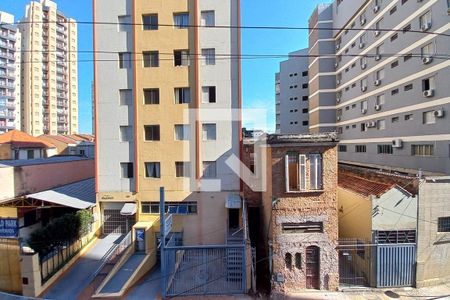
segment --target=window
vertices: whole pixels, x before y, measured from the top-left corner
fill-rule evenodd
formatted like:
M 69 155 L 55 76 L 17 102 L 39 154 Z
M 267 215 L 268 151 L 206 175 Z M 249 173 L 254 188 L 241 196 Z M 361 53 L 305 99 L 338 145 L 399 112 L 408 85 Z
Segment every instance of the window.
M 215 25 L 215 12 L 213 11 L 202 11 L 201 14 L 201 26 L 208 27 L 214 27 Z
M 367 77 L 365 78 L 363 78 L 360 82 L 361 91 L 364 92 L 368 89 L 367 88 L 368 81 Z
M 384 79 L 385 75 L 385 70 L 383 69 L 381 69 L 377 71 L 376 74 L 376 80 L 380 80 Z
M 131 68 L 131 53 L 127 52 L 123 52 L 125 53 L 119 53 L 119 68 L 122 69 L 126 69 Z
M 153 89 L 144 89 L 144 104 L 148 105 L 155 104 L 159 104 L 160 98 L 159 89 L 155 88 L 151 88 Z
M 190 138 L 190 125 L 184 125 L 178 124 L 180 125 L 175 125 L 175 140 L 180 141 L 189 140 Z
M 287 269 L 291 270 L 292 268 L 292 255 L 290 253 L 286 253 L 285 256 L 285 264 Z
M 360 63 L 361 69 L 365 69 L 367 66 L 367 59 L 366 57 L 362 57 L 360 60 Z
M 392 63 L 391 64 L 391 68 L 394 68 L 398 66 L 399 64 L 398 60 L 397 60 Z
M 161 178 L 160 162 L 145 162 L 145 177 L 150 178 Z
M 215 178 L 217 177 L 216 162 L 214 161 L 204 161 L 202 162 L 203 168 L 203 178 Z
M 207 141 L 216 140 L 216 124 L 204 124 L 202 125 L 203 141 Z
M 376 96 L 376 103 L 377 105 L 381 105 L 385 104 L 385 95 L 383 94 Z
M 133 163 L 131 162 L 123 162 L 125 163 L 120 163 L 121 169 L 121 177 L 124 178 L 133 178 L 134 176 Z
M 402 0 L 401 3 L 403 5 L 409 0 Z
M 158 28 L 158 15 L 156 14 L 152 14 L 148 15 L 144 15 L 142 16 L 143 30 L 157 30 Z
M 303 110 L 302 108 L 302 113 L 308 113 L 308 108 L 304 108 Z
M 419 17 L 420 26 L 421 30 L 425 31 L 431 28 L 431 13 L 430 11 L 426 12 L 426 13 Z
M 315 222 L 307 221 L 309 222 L 297 223 L 283 223 L 282 226 L 282 233 L 296 233 L 294 234 L 301 233 L 323 233 L 323 222 Z
M 189 66 L 190 64 L 189 51 L 187 50 L 175 50 L 174 53 L 174 66 Z
M 435 88 L 435 82 L 434 77 L 432 77 L 422 80 L 422 91 L 434 90 Z
M 403 28 L 402 31 L 404 33 L 405 33 L 411 30 L 411 24 L 409 24 Z
M 202 61 L 203 65 L 214 65 L 216 64 L 215 59 L 215 49 L 213 48 L 209 49 L 202 49 Z
M 450 232 L 450 217 L 439 217 L 438 220 L 438 232 Z
M 381 57 L 384 53 L 384 44 L 380 44 L 377 48 L 376 46 L 376 56 L 377 54 L 376 60 L 377 60 L 381 59 Z
M 394 6 L 390 11 L 390 13 L 389 11 L 390 15 L 394 14 L 397 10 L 397 6 Z
M 338 150 L 340 152 L 347 152 L 347 146 L 345 145 L 339 145 Z
M 190 93 L 190 89 L 188 88 L 175 88 L 174 93 L 175 91 L 175 103 L 177 104 L 181 104 L 190 103 L 191 99 Z
M 365 100 L 361 102 L 361 113 L 363 113 L 363 114 L 367 112 L 368 108 L 368 102 L 369 101 Z
M 406 54 L 403 58 L 404 62 L 405 62 L 412 58 L 413 54 L 412 56 L 412 53 L 410 53 Z
M 408 114 L 404 116 L 404 120 L 407 121 L 413 120 L 414 118 L 413 119 L 413 114 Z
M 309 97 L 307 96 L 303 96 L 302 99 L 302 101 L 308 101 L 309 99 Z
M 435 111 L 433 110 L 434 111 L 429 111 L 423 112 L 423 124 L 435 124 L 436 122 Z
M 398 37 L 398 33 L 393 34 L 390 38 L 391 43 L 392 42 L 396 40 Z
M 132 95 L 132 90 L 130 89 L 123 89 L 119 90 L 119 99 L 120 105 L 132 105 L 132 100 L 133 102 Z
M 404 86 L 404 91 L 408 91 L 413 89 L 413 84 L 409 84 Z
M 365 46 L 366 38 L 366 34 L 362 34 L 360 37 L 359 42 L 360 40 L 360 43 L 359 48 L 361 49 Z
M 205 103 L 216 103 L 216 87 L 214 86 L 205 86 L 207 87 L 202 87 L 202 102 Z
M 309 125 L 309 121 L 302 121 L 302 125 L 304 126 L 308 126 Z
M 377 145 L 377 153 L 380 154 L 393 154 L 393 149 L 392 145 Z
M 175 162 L 176 172 L 176 177 L 189 177 L 190 175 L 190 163 L 188 162 Z
M 424 58 L 429 58 L 431 57 L 435 54 L 435 50 L 434 43 L 430 43 L 421 48 L 421 57 Z
M 314 154 L 310 155 L 310 189 L 313 190 L 321 190 L 322 188 L 322 155 L 320 154 Z
M 302 83 L 302 89 L 307 89 L 308 87 L 308 83 L 304 83 L 303 85 Z
M 302 74 L 303 78 L 304 77 L 308 76 L 308 71 L 303 71 Z
M 158 125 L 146 125 L 145 127 L 144 125 L 145 136 L 145 140 L 148 141 L 159 141 L 160 139 L 160 126 Z
M 173 15 L 174 23 L 175 28 L 182 29 L 188 28 L 189 24 L 189 14 L 187 13 L 177 13 Z
M 145 68 L 152 67 L 159 67 L 159 52 L 157 51 L 145 51 L 147 52 L 143 52 L 143 65 Z
M 434 145 L 430 144 L 426 144 L 422 145 L 411 145 L 411 155 L 414 156 L 433 156 L 434 154 Z
M 306 155 L 299 155 L 294 153 L 286 154 L 285 160 L 286 168 L 285 172 L 286 178 L 286 191 L 289 192 L 302 191 L 306 190 Z
M 377 126 L 378 130 L 385 130 L 386 128 L 385 121 L 384 119 L 382 120 L 378 120 L 377 122 Z
M 131 126 L 120 126 L 120 141 L 123 142 L 128 142 L 132 140 L 133 139 L 133 135 L 132 128 Z
M 27 159 L 33 159 L 35 158 L 34 154 L 34 150 L 27 150 Z
M 302 267 L 301 257 L 301 253 L 296 253 L 295 256 L 295 266 L 297 269 L 301 269 Z
M 121 32 L 125 32 L 130 30 L 131 26 L 130 27 L 131 20 L 131 16 L 127 15 L 123 15 L 125 16 L 118 16 L 118 31 Z
M 165 212 L 169 212 L 173 214 L 197 214 L 197 202 L 171 202 L 165 201 Z M 145 214 L 160 214 L 160 208 L 159 210 L 160 202 L 142 202 L 141 211 Z
M 392 117 L 391 121 L 392 123 L 396 123 L 399 122 L 399 117 Z
M 399 93 L 399 89 L 397 88 L 392 90 L 391 91 L 391 95 L 395 95 Z
M 358 153 L 365 153 L 366 151 L 366 145 L 356 145 L 355 148 L 355 152 Z
M 360 127 L 362 132 L 368 131 L 367 130 L 367 128 L 366 123 L 361 123 Z

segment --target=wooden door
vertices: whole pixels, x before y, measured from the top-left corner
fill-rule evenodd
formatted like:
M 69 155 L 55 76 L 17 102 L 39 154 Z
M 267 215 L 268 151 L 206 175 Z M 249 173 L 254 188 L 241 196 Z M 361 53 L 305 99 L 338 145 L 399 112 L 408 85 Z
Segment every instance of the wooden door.
M 320 289 L 320 249 L 316 246 L 311 246 L 306 249 L 306 289 Z

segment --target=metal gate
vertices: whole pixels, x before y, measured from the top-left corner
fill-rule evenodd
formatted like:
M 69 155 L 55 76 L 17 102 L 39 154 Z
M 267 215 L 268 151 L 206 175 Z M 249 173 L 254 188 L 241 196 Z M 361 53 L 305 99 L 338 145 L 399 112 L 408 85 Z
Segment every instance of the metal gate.
M 403 287 L 415 285 L 416 259 L 416 244 L 385 244 L 377 246 L 377 287 Z
M 399 243 L 397 244 L 373 244 L 356 241 L 350 243 L 347 241 L 341 242 L 338 248 L 339 256 L 339 264 L 340 286 L 344 288 L 360 287 L 361 286 L 382 288 L 391 287 L 406 287 L 415 285 L 416 259 L 416 244 Z
M 166 268 L 163 275 L 164 285 L 167 292 L 167 296 L 175 297 L 189 295 L 238 294 L 244 294 L 246 289 L 245 245 L 221 245 L 219 246 L 202 246 L 196 247 L 186 246 L 165 248 L 161 259 L 164 259 Z
M 115 209 L 103 209 L 103 233 L 107 235 L 113 233 L 121 234 L 125 234 L 130 231 L 135 222 L 135 215 L 131 216 L 125 216 L 120 214 L 121 210 Z

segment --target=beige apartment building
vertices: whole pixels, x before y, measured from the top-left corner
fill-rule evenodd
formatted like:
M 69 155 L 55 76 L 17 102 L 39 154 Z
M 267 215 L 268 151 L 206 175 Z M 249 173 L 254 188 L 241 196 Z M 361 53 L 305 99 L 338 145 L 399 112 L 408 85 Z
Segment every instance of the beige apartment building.
M 40 0 L 40 2 L 32 1 L 26 7 L 26 15 L 18 26 L 22 36 L 22 65 L 21 69 L 22 79 L 21 93 L 22 103 L 22 130 L 35 136 L 43 134 L 70 134 L 78 132 L 78 99 L 77 66 L 77 26 L 76 21 L 63 15 L 57 8 L 57 4 L 49 0 Z

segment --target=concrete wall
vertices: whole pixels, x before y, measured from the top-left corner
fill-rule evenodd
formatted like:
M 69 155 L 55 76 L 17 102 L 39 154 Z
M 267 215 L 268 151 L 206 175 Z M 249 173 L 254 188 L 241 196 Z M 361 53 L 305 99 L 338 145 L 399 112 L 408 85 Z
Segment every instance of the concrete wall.
M 418 232 L 417 255 L 417 287 L 436 285 L 443 282 L 447 282 L 450 278 L 450 232 L 438 232 L 438 217 L 450 217 L 450 177 L 436 178 L 428 178 L 422 181 L 419 189 L 418 214 Z
M 339 239 L 359 239 L 368 241 L 372 240 L 372 203 L 370 197 L 365 197 L 343 188 L 339 187 L 338 190 L 339 223 Z

